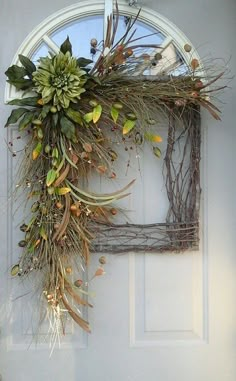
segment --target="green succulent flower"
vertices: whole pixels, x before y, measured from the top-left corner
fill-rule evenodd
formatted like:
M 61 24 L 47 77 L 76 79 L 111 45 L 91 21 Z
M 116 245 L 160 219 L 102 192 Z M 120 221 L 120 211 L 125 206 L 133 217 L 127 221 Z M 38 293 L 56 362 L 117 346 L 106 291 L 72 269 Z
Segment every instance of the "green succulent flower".
M 87 79 L 84 75 L 88 74 L 78 66 L 76 58 L 72 57 L 69 52 L 64 53 L 60 52 L 52 58 L 48 57 L 40 58 L 39 65 L 33 75 L 33 80 L 35 84 L 37 92 L 41 94 L 44 104 L 48 103 L 52 101 L 54 106 L 57 106 L 58 109 L 63 108 L 68 108 L 71 101 L 76 104 L 81 94 L 86 91 L 83 87 Z

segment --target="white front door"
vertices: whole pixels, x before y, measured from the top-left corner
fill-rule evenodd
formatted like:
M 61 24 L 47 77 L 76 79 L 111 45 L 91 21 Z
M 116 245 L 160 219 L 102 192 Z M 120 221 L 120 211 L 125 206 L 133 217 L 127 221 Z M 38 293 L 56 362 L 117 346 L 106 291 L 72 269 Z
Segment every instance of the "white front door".
M 230 88 L 222 97 L 222 122 L 216 122 L 209 116 L 204 114 L 202 118 L 203 133 L 202 152 L 202 190 L 201 240 L 200 251 L 181 254 L 156 254 L 134 253 L 118 255 L 107 255 L 106 275 L 91 285 L 92 291 L 97 290 L 93 300 L 94 308 L 88 311 L 92 332 L 89 336 L 73 325 L 68 324 L 67 335 L 62 341 L 60 350 L 56 347 L 51 358 L 47 343 L 32 344 L 32 335 L 37 321 L 39 308 L 34 304 L 34 295 L 25 293 L 18 279 L 11 279 L 9 270 L 13 260 L 17 255 L 18 229 L 12 223 L 12 201 L 9 197 L 9 190 L 14 179 L 16 163 L 7 149 L 6 130 L 1 129 L 0 206 L 1 216 L 0 235 L 1 239 L 0 282 L 0 379 L 4 381 L 78 380 L 91 381 L 236 381 L 235 320 L 236 314 L 234 269 L 236 262 L 235 249 L 235 147 L 235 110 L 236 92 L 235 79 L 230 79 Z M 222 58 L 226 61 L 231 57 L 229 67 L 236 68 L 235 23 L 236 5 L 234 0 L 224 0 L 224 8 L 220 0 L 209 0 L 205 3 L 182 0 L 175 2 L 157 2 L 146 0 L 143 5 L 166 16 L 188 35 L 206 61 L 213 57 Z M 62 7 L 71 5 L 72 0 L 62 0 L 56 4 L 43 0 L 39 3 L 35 1 L 2 0 L 2 12 L 0 16 L 1 76 L 1 126 L 5 124 L 9 111 L 9 106 L 4 105 L 5 72 L 22 41 L 46 17 Z M 156 222 L 163 187 L 159 183 L 161 176 L 155 179 L 153 175 L 156 168 L 147 153 L 141 160 L 142 178 L 137 170 L 138 179 L 131 201 L 132 208 L 140 206 L 140 200 L 145 211 L 144 222 L 149 223 Z M 95 254 L 90 268 L 91 274 L 100 255 Z M 17 140 L 17 130 L 12 129 L 10 140 Z M 161 189 L 158 196 L 155 188 Z M 103 1 L 97 1 L 101 8 Z M 125 1 L 118 1 L 124 6 Z

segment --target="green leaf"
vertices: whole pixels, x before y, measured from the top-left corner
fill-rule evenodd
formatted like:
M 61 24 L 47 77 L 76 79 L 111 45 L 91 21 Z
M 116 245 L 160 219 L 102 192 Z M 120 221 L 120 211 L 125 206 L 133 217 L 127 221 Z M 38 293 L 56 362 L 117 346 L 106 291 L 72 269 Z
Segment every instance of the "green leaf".
M 70 140 L 72 140 L 75 136 L 75 127 L 73 123 L 68 119 L 64 116 L 62 116 L 60 120 L 61 130 L 64 135 Z
M 47 187 L 48 187 L 53 184 L 53 183 L 56 179 L 57 175 L 57 172 L 53 169 L 52 169 L 48 171 L 46 179 L 46 183 Z
M 161 150 L 157 147 L 153 147 L 153 152 L 156 157 L 160 158 L 161 156 Z
M 124 135 L 130 132 L 135 126 L 136 122 L 135 120 L 131 120 L 127 119 L 125 122 L 125 123 L 123 127 L 123 135 Z
M 36 71 L 36 67 L 32 61 L 27 57 L 23 55 L 19 54 L 19 56 L 18 56 L 21 63 L 26 70 L 28 75 L 32 76 L 32 73 Z
M 20 108 L 16 109 L 12 110 L 12 111 L 6 123 L 5 127 L 9 126 L 11 124 L 15 124 L 22 116 L 23 115 L 27 112 L 28 112 L 28 109 L 23 108 Z
M 93 63 L 93 61 L 89 59 L 83 57 L 79 57 L 77 60 L 77 65 L 82 68 L 83 68 L 90 64 L 91 63 Z
M 43 119 L 41 120 L 45 119 L 49 112 L 51 107 L 50 105 L 44 105 L 42 108 L 42 110 L 40 114 L 38 115 L 40 115 L 40 119 Z
M 86 121 L 84 122 L 90 123 L 93 119 L 93 112 L 92 112 L 85 114 L 83 117 L 83 119 Z
M 116 108 L 112 106 L 110 113 L 114 122 L 116 123 L 119 116 L 119 112 Z
M 5 73 L 5 74 L 8 78 L 10 83 L 12 82 L 10 81 L 22 80 L 27 74 L 27 72 L 25 68 L 17 65 L 11 65 L 13 66 L 9 67 Z
M 57 148 L 55 148 L 57 147 L 53 148 L 52 155 L 52 157 L 58 159 L 59 157 L 59 153 Z
M 17 90 L 27 90 L 33 87 L 33 82 L 29 79 L 17 79 L 15 80 L 8 80 L 7 82 L 14 86 Z
M 68 51 L 72 56 L 72 46 L 70 42 L 68 35 L 65 41 L 64 41 L 60 47 L 60 51 L 64 54 L 66 54 Z
M 102 106 L 100 105 L 96 105 L 98 106 L 94 107 L 92 114 L 93 114 L 93 122 L 96 123 L 97 123 L 101 116 L 102 112 Z
M 29 112 L 26 113 L 22 119 L 19 124 L 19 131 L 21 131 L 28 127 L 31 122 L 34 118 L 34 112 L 29 111 Z
M 41 226 L 40 231 L 40 236 L 46 241 L 48 238 L 45 230 L 43 226 Z
M 13 100 L 8 103 L 9 105 L 26 106 L 36 106 L 38 105 L 37 102 L 39 99 L 39 97 L 25 97 L 27 98 L 15 99 Z
M 83 125 L 82 117 L 81 116 L 80 112 L 77 111 L 72 109 L 73 108 L 69 108 L 65 110 L 66 114 L 70 119 L 76 123 L 81 124 L 79 125 Z
M 57 125 L 59 117 L 58 113 L 52 115 L 52 120 L 54 127 L 57 127 Z

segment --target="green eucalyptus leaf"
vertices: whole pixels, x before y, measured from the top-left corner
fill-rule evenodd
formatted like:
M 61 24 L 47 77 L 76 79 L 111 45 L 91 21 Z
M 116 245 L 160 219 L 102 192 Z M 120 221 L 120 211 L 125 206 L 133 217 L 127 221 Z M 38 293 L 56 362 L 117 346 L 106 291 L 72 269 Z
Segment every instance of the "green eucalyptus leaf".
M 64 116 L 63 115 L 60 119 L 61 130 L 64 135 L 70 140 L 73 140 L 71 139 L 75 138 L 75 127 L 73 123 L 67 118 Z
M 72 56 L 72 46 L 70 42 L 68 35 L 65 41 L 64 41 L 60 47 L 60 51 L 64 54 L 66 54 L 68 51 Z
M 28 113 L 28 109 L 23 108 L 20 108 L 16 109 L 12 110 L 12 111 L 6 123 L 5 127 L 9 126 L 11 124 L 15 124 L 27 111 Z
M 79 67 L 83 68 L 90 64 L 91 63 L 93 63 L 93 61 L 89 59 L 82 57 L 80 57 L 77 59 L 77 63 Z
M 34 112 L 30 111 L 26 113 L 22 119 L 19 124 L 19 131 L 21 131 L 28 127 L 30 123 L 31 123 L 34 118 Z
M 36 72 L 36 67 L 32 61 L 27 57 L 23 55 L 19 54 L 19 56 L 18 56 L 21 63 L 26 70 L 28 75 L 30 75 L 30 77 L 35 70 Z
M 82 117 L 80 113 L 80 112 L 77 111 L 71 108 L 69 108 L 65 110 L 66 114 L 70 119 L 76 123 L 81 124 L 79 125 L 83 125 Z
M 46 181 L 46 183 L 47 187 L 48 187 L 53 184 L 53 183 L 56 179 L 57 177 L 57 173 L 54 169 L 50 169 L 47 174 Z
M 38 106 L 38 103 L 37 103 L 39 99 L 39 97 L 28 97 L 20 99 L 15 99 L 11 101 L 8 103 L 9 105 L 26 106 Z
M 116 123 L 119 116 L 119 112 L 116 108 L 112 106 L 110 113 L 112 118 L 115 123 Z

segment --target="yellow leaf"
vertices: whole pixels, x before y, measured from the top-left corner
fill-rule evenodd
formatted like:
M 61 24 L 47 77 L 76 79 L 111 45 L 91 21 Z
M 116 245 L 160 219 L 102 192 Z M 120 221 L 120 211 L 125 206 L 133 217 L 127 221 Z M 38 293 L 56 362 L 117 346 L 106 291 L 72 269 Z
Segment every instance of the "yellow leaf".
M 131 120 L 127 119 L 123 127 L 123 135 L 124 135 L 130 132 L 134 127 L 136 123 L 136 121 L 135 120 Z
M 64 195 L 70 192 L 72 190 L 68 187 L 63 187 L 61 188 L 56 188 L 56 189 L 55 193 L 59 195 Z
M 155 135 L 151 133 L 145 133 L 144 135 L 145 139 L 149 141 L 158 143 L 162 142 L 162 137 L 158 135 Z
M 93 122 L 96 123 L 98 123 L 96 122 L 100 119 L 102 112 L 102 106 L 100 105 L 96 105 L 98 106 L 94 107 L 93 112 Z
M 32 159 L 35 160 L 37 159 L 40 154 L 42 150 L 42 144 L 40 141 L 36 146 L 32 153 Z
M 49 170 L 47 174 L 46 183 L 47 187 L 48 187 L 53 184 L 53 183 L 56 179 L 57 175 L 57 173 L 54 169 L 50 169 L 52 170 Z

